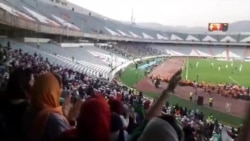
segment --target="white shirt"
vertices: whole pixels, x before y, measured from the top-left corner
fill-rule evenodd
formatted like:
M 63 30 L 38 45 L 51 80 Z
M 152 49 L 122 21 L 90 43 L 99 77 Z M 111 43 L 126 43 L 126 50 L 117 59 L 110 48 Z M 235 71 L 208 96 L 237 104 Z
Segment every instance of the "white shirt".
M 126 117 L 126 118 L 122 115 L 120 115 L 120 117 L 122 121 L 124 127 L 127 128 L 129 124 L 129 117 Z

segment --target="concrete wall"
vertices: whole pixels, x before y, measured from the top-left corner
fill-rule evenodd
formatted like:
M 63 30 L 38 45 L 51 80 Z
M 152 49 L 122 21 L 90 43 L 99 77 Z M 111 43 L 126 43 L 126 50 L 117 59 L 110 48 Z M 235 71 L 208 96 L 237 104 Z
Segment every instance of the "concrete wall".
M 52 39 L 40 38 L 33 38 L 25 37 L 23 40 L 24 42 L 37 43 L 37 42 L 42 43 L 47 43 Z
M 116 68 L 116 69 L 111 72 L 110 72 L 109 76 L 109 80 L 112 80 L 116 74 L 116 73 L 132 64 L 139 61 L 144 60 L 153 59 L 151 58 L 165 57 L 169 55 L 160 55 L 158 56 L 150 56 L 142 58 L 134 59 L 136 60 L 129 61 L 117 67 Z
M 94 43 L 61 43 L 60 46 L 63 47 L 69 47 L 67 48 L 72 47 L 79 47 L 90 46 L 94 46 Z

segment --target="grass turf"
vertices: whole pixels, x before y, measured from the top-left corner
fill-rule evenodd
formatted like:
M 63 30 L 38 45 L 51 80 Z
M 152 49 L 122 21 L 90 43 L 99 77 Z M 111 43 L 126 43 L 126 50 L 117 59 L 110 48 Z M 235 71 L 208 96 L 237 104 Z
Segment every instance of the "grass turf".
M 229 115 L 225 113 L 220 112 L 213 109 L 201 106 L 199 106 L 196 104 L 186 100 L 180 98 L 174 95 L 171 95 L 168 101 L 169 101 L 169 103 L 174 105 L 177 104 L 180 106 L 186 107 L 189 109 L 198 109 L 204 113 L 206 115 L 204 116 L 209 116 L 209 114 L 213 114 L 220 122 L 225 124 L 238 127 L 242 122 L 242 119 L 234 116 Z M 140 80 L 144 78 L 144 73 L 143 71 L 138 69 L 138 70 L 135 69 L 135 65 L 130 65 L 132 66 L 127 67 L 122 74 L 120 80 L 126 85 L 131 87 L 135 84 Z M 149 97 L 153 98 L 157 96 L 157 94 L 149 92 L 145 92 L 145 95 Z M 190 77 L 191 79 L 191 76 Z
M 234 62 L 228 61 L 220 61 L 213 59 L 187 59 L 185 68 L 182 76 L 184 79 L 193 80 L 197 81 L 197 74 L 198 76 L 198 82 L 202 81 L 211 83 L 215 84 L 220 83 L 231 83 L 238 84 L 240 85 L 249 87 L 250 85 L 250 74 L 249 76 L 250 68 L 250 64 L 249 62 L 235 61 Z M 219 65 L 221 69 L 219 70 Z M 212 65 L 213 62 L 213 67 Z

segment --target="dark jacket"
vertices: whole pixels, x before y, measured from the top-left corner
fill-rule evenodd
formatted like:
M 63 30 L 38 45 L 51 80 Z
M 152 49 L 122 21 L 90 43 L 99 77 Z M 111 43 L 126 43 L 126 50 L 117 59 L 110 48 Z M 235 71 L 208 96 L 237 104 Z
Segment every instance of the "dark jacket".
M 21 100 L 11 101 L 6 102 L 4 106 L 5 108 L 3 112 L 3 117 L 5 124 L 5 128 L 6 136 L 7 140 L 14 141 L 21 141 L 24 139 L 23 134 L 23 126 L 22 122 L 23 118 L 22 118 L 28 106 L 28 104 L 25 100 L 19 99 Z

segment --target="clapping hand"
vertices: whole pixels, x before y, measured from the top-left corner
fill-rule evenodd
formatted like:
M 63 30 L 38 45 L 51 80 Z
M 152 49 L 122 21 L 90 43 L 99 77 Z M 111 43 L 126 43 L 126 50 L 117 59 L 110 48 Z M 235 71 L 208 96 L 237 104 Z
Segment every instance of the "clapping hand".
M 80 99 L 78 99 L 74 105 L 71 102 L 71 95 L 70 95 L 66 97 L 65 100 L 63 107 L 63 112 L 65 117 L 69 120 L 76 120 L 79 114 L 81 106 L 84 101 Z

